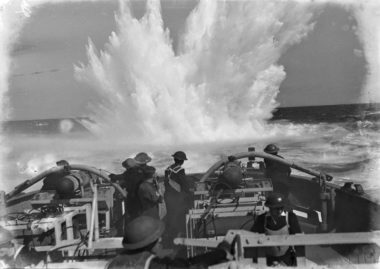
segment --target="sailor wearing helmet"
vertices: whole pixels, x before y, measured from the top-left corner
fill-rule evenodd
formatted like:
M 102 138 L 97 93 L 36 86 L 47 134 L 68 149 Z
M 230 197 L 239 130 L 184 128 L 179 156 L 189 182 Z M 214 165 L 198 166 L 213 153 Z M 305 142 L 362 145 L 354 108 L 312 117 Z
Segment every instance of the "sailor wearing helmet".
M 270 178 L 274 181 L 273 183 L 276 191 L 281 193 L 285 195 L 285 197 L 289 197 L 289 189 L 287 180 L 291 173 L 291 168 L 281 163 L 274 161 L 270 159 L 264 159 L 265 167 L 265 173 L 266 177 Z M 278 153 L 280 149 L 276 144 L 269 144 L 264 148 L 264 152 L 275 156 L 284 159 Z
M 265 206 L 269 208 L 269 211 L 258 216 L 251 230 L 252 232 L 263 233 L 267 235 L 285 235 L 301 233 L 300 226 L 296 215 L 291 211 L 284 210 L 285 204 L 284 196 L 279 193 L 272 193 L 266 198 Z M 267 249 L 267 265 L 271 266 L 276 264 L 280 264 L 290 266 L 296 266 L 296 252 L 294 247 L 290 246 L 281 246 L 277 247 L 272 247 Z M 297 252 L 301 253 L 305 251 L 303 247 L 297 247 Z
M 186 213 L 190 206 L 192 200 L 190 190 L 189 182 L 186 175 L 185 170 L 182 166 L 187 159 L 186 154 L 182 151 L 176 151 L 172 156 L 175 162 L 169 166 L 165 171 L 165 202 L 167 207 L 167 211 L 166 222 L 168 227 L 168 231 L 167 236 L 164 243 L 170 245 L 172 243 L 172 239 L 177 236 L 181 233 L 184 235 L 186 229 L 185 224 L 186 223 L 185 218 Z
M 139 185 L 137 194 L 140 202 L 141 210 L 141 215 L 151 216 L 158 219 L 162 219 L 166 214 L 160 210 L 166 211 L 166 206 L 163 204 L 164 200 L 160 187 L 157 180 L 154 167 L 145 168 L 145 177 L 143 181 Z
M 126 179 L 127 201 L 126 205 L 127 211 L 129 214 L 131 220 L 141 215 L 142 211 L 141 204 L 138 196 L 138 192 L 140 184 L 146 180 L 149 176 L 149 171 L 155 169 L 154 167 L 147 165 L 152 159 L 148 154 L 144 152 L 140 152 L 133 158 L 135 165 L 127 170 Z
M 290 167 L 287 166 L 269 159 L 264 159 L 266 170 L 268 177 L 275 176 L 278 174 L 284 177 L 289 177 L 291 171 Z M 278 146 L 275 144 L 269 144 L 264 148 L 264 152 L 275 156 L 283 159 L 283 157 L 279 155 L 278 154 L 279 150 L 280 150 Z
M 222 241 L 215 250 L 188 259 L 174 258 L 172 253 L 170 251 L 163 249 L 161 236 L 163 235 L 165 229 L 165 225 L 163 221 L 147 216 L 140 216 L 128 223 L 125 230 L 125 234 L 122 242 L 124 250 L 121 254 L 109 262 L 105 269 L 148 268 L 153 268 L 157 269 L 162 268 L 168 269 L 181 268 L 207 268 L 208 266 L 227 261 L 227 257 L 231 257 L 231 247 L 230 243 L 226 241 Z
M 149 177 L 149 171 L 156 168 L 147 165 L 152 159 L 148 154 L 144 152 L 140 152 L 133 158 L 128 158 L 124 161 L 123 161 L 122 165 L 126 170 L 124 173 L 115 175 L 116 174 L 110 174 L 109 176 L 112 181 L 119 183 L 122 187 L 126 189 L 127 193 L 126 205 L 127 217 L 127 222 L 139 216 L 142 212 L 141 204 L 139 199 L 138 194 L 139 187 L 142 182 Z
M 167 186 L 172 190 L 176 191 L 178 193 L 182 192 L 186 193 L 190 193 L 189 188 L 186 176 L 185 170 L 182 166 L 184 162 L 188 159 L 187 158 L 186 154 L 182 151 L 176 151 L 172 156 L 174 160 L 174 163 L 169 166 L 165 171 L 165 177 L 167 182 Z
M 109 178 L 110 178 L 112 182 L 117 183 L 123 188 L 126 188 L 127 182 L 128 169 L 135 167 L 137 165 L 134 159 L 132 158 L 128 158 L 122 162 L 122 166 L 126 169 L 125 170 L 123 173 L 119 174 L 112 174 L 114 173 L 109 174 Z

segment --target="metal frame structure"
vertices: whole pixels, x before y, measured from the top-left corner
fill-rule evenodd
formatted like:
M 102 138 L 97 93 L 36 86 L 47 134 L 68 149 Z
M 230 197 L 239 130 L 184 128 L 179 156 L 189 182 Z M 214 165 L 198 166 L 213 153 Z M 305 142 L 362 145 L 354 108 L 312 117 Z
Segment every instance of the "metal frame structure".
M 265 187 L 261 186 L 255 188 L 228 190 L 222 194 L 224 198 L 218 198 L 214 197 L 207 191 L 196 191 L 195 194 L 199 199 L 194 201 L 194 209 L 190 209 L 186 217 L 186 234 L 187 238 L 196 238 L 199 236 L 194 231 L 202 225 L 208 225 L 200 222 L 209 220 L 213 221 L 214 229 L 213 233 L 205 234 L 203 239 L 213 241 L 220 237 L 217 233 L 216 228 L 215 221 L 230 219 L 239 219 L 245 222 L 249 219 L 253 219 L 258 215 L 265 212 L 267 209 L 264 205 L 265 198 L 264 194 L 273 190 L 273 189 L 269 180 Z M 189 246 L 187 249 L 188 256 L 193 256 L 196 254 L 196 250 L 193 246 Z M 226 193 L 231 196 L 231 198 L 225 197 Z M 231 229 L 235 227 L 227 227 Z
M 380 247 L 380 231 L 345 233 L 330 233 L 308 234 L 282 235 L 267 235 L 255 233 L 243 230 L 230 230 L 224 238 L 219 238 L 211 240 L 207 239 L 181 238 L 176 238 L 174 243 L 178 245 L 183 245 L 195 247 L 212 248 L 216 248 L 219 243 L 224 240 L 232 243 L 235 250 L 234 257 L 234 261 L 224 264 L 219 264 L 208 268 L 238 268 L 239 262 L 244 265 L 244 253 L 246 248 L 256 248 L 258 253 L 257 265 L 261 268 L 266 266 L 265 249 L 266 247 L 277 246 L 301 246 L 324 245 L 360 244 L 375 244 Z M 300 257 L 297 257 L 298 266 L 302 268 L 310 263 L 304 256 Z M 250 259 L 249 264 L 252 264 L 252 259 Z M 234 267 L 231 265 L 235 263 Z
M 44 252 L 61 251 L 64 257 L 72 257 L 76 250 L 86 250 L 89 255 L 98 249 L 105 250 L 122 248 L 122 238 L 118 237 L 109 238 L 101 238 L 100 230 L 99 215 L 104 215 L 102 225 L 105 230 L 111 229 L 111 221 L 112 215 L 114 194 L 116 189 L 120 193 L 122 197 L 126 197 L 125 191 L 110 181 L 107 174 L 100 170 L 84 165 L 69 165 L 66 161 L 65 165 L 52 168 L 21 184 L 15 188 L 15 190 L 5 195 L 3 191 L 0 196 L 1 207 L 3 210 L 8 203 L 12 205 L 16 201 L 23 197 L 22 191 L 40 181 L 50 174 L 62 171 L 78 170 L 87 172 L 97 176 L 90 181 L 91 191 L 92 195 L 84 194 L 82 189 L 83 197 L 61 200 L 54 199 L 54 195 L 47 193 L 36 192 L 25 201 L 33 208 L 20 212 L 17 211 L 10 214 L 15 214 L 16 218 L 8 218 L 6 209 L 0 218 L 0 225 L 20 235 L 21 237 L 25 235 L 25 231 L 29 231 L 33 234 L 27 235 L 34 238 L 40 234 L 48 231 L 53 233 L 54 241 L 34 246 L 35 250 L 39 252 Z M 82 225 L 81 230 L 87 230 L 87 235 L 79 238 L 73 227 L 74 219 L 80 215 L 83 220 L 80 224 Z M 59 210 L 53 213 L 43 214 L 40 208 L 59 208 Z M 19 218 L 18 215 L 29 216 L 26 218 Z M 33 226 L 35 233 L 30 229 Z

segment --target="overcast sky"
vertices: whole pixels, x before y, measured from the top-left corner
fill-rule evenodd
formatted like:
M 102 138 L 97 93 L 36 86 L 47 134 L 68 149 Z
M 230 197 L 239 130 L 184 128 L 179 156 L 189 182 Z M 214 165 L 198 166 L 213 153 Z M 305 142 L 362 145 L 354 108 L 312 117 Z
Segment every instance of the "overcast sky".
M 115 29 L 114 13 L 118 8 L 117 1 L 80 3 L 47 4 L 35 9 L 22 30 L 20 37 L 13 50 L 9 94 L 12 119 L 27 119 L 71 117 L 83 116 L 93 92 L 89 85 L 75 81 L 73 65 L 86 61 L 86 46 L 90 37 L 98 49 L 102 49 L 109 36 Z M 286 77 L 280 88 L 280 93 L 277 99 L 281 106 L 300 106 L 354 103 L 360 102 L 360 96 L 366 73 L 366 64 L 361 45 L 355 34 L 356 21 L 348 10 L 336 5 L 327 5 L 317 19 L 314 30 L 300 43 L 290 48 L 280 59 L 280 64 L 284 65 Z M 163 3 L 162 11 L 165 24 L 169 28 L 175 47 L 178 36 L 183 30 L 186 17 L 195 5 L 195 1 L 188 1 L 178 5 Z M 141 8 L 135 8 L 137 16 L 141 16 L 142 12 Z

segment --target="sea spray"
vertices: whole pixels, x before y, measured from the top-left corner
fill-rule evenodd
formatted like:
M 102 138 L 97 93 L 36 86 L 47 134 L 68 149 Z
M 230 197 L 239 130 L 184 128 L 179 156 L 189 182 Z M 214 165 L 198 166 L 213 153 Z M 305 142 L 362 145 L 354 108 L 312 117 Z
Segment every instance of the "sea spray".
M 361 41 L 365 58 L 368 64 L 367 67 L 368 71 L 367 72 L 366 81 L 362 90 L 362 102 L 375 102 L 380 100 L 380 49 L 380 2 L 375 0 L 371 0 L 364 3 L 366 4 L 354 2 L 350 7 L 352 10 L 358 25 L 357 31 L 356 32 L 360 41 Z
M 11 62 L 11 56 L 12 47 L 17 40 L 19 32 L 26 19 L 30 14 L 30 10 L 27 2 L 19 0 L 13 0 L 11 1 L 4 1 L 0 2 L 0 112 L 0 123 L 8 119 L 9 119 L 10 110 L 7 93 L 9 86 L 9 81 Z M 3 172 L 6 168 L 6 157 L 10 150 L 8 142 L 5 136 L 2 135 L 3 131 L 1 124 L 0 129 L 0 178 L 4 178 Z M 3 186 L 3 184 L 0 180 L 0 190 Z
M 126 71 L 139 68 L 144 69 L 146 67 L 147 78 L 151 78 L 150 73 L 153 68 L 147 65 L 151 62 L 151 58 L 145 58 L 139 63 L 143 67 L 125 60 L 120 61 L 120 66 L 115 65 L 115 72 L 112 72 L 103 66 L 106 61 L 105 56 L 100 53 L 96 52 L 96 48 L 92 46 L 93 51 L 88 53 L 97 57 L 93 58 L 95 64 L 93 73 L 98 76 L 97 72 L 104 69 L 104 79 L 111 77 L 110 81 L 118 86 L 107 93 L 101 91 L 105 91 L 106 87 L 99 89 L 100 92 L 93 93 L 103 97 L 103 107 L 98 103 L 92 103 L 93 110 L 98 112 L 88 116 L 100 122 L 100 124 L 91 124 L 92 130 L 96 127 L 98 128 L 97 134 L 104 137 L 110 134 L 116 134 L 113 136 L 110 135 L 108 140 L 102 141 L 87 139 L 77 141 L 69 137 L 65 139 L 58 140 L 53 137 L 43 137 L 39 138 L 22 136 L 18 137 L 12 135 L 12 152 L 7 160 L 8 164 L 7 175 L 2 177 L 7 181 L 6 190 L 10 190 L 15 185 L 20 182 L 35 175 L 45 169 L 54 166 L 55 162 L 61 159 L 66 159 L 71 163 L 84 163 L 107 169 L 113 172 L 121 172 L 122 168 L 120 164 L 126 157 L 134 156 L 135 153 L 141 150 L 147 150 L 154 158 L 153 164 L 160 172 L 171 160 L 170 156 L 179 146 L 173 138 L 182 131 L 184 138 L 188 139 L 187 128 L 182 128 L 181 121 L 179 123 L 172 118 L 188 120 L 191 115 L 184 116 L 182 115 L 169 115 L 166 130 L 168 130 L 166 138 L 159 131 L 157 133 L 162 141 L 169 140 L 173 147 L 171 148 L 165 147 L 164 150 L 158 148 L 159 143 L 155 149 L 150 146 L 144 147 L 131 145 L 129 140 L 132 136 L 128 133 L 120 132 L 121 126 L 134 124 L 134 121 L 127 122 L 129 115 L 121 113 L 130 110 L 132 114 L 131 119 L 135 119 L 136 104 L 132 102 L 129 110 L 121 105 L 118 105 L 119 99 L 127 98 L 132 95 L 136 99 L 137 91 L 125 93 L 122 91 L 125 84 L 122 79 L 130 74 Z M 165 79 L 171 78 L 174 80 L 173 85 L 178 85 L 177 80 L 182 80 L 189 84 L 177 91 L 163 87 L 154 92 L 158 96 L 166 94 L 169 95 L 162 99 L 167 102 L 162 107 L 153 107 L 152 112 L 162 113 L 157 108 L 163 109 L 163 116 L 170 106 L 164 107 L 168 104 L 180 109 L 190 106 L 190 112 L 194 115 L 193 119 L 198 122 L 198 127 L 202 132 L 196 133 L 196 138 L 200 140 L 204 137 L 211 139 L 213 134 L 218 134 L 215 130 L 208 128 L 215 126 L 220 126 L 221 133 L 224 126 L 228 126 L 228 119 L 232 122 L 231 129 L 236 127 L 234 118 L 231 116 L 239 116 L 239 111 L 230 115 L 227 112 L 232 111 L 236 111 L 228 107 L 226 112 L 223 111 L 223 116 L 227 115 L 225 125 L 221 124 L 222 119 L 214 119 L 209 115 L 204 115 L 203 111 L 209 110 L 213 112 L 212 108 L 218 108 L 217 103 L 234 105 L 234 101 L 226 102 L 223 103 L 221 99 L 225 97 L 227 101 L 234 97 L 241 101 L 248 101 L 252 103 L 247 97 L 243 97 L 248 100 L 239 99 L 238 93 L 246 93 L 247 91 L 238 92 L 237 90 L 246 88 L 242 87 L 237 89 L 231 90 L 231 96 L 224 97 L 225 93 L 218 95 L 218 89 L 215 85 L 224 85 L 223 82 L 214 82 L 216 78 L 222 79 L 227 74 L 236 74 L 236 69 L 230 68 L 224 73 L 219 70 L 215 70 L 219 65 L 223 65 L 228 57 L 221 58 L 215 53 L 213 56 L 209 48 L 219 49 L 219 54 L 226 54 L 230 53 L 227 48 L 219 48 L 218 44 L 231 43 L 235 42 L 243 47 L 240 41 L 250 37 L 250 35 L 237 38 L 238 36 L 234 36 L 232 30 L 228 31 L 228 23 L 217 22 L 218 16 L 211 16 L 212 11 L 216 13 L 222 8 L 227 6 L 218 7 L 219 3 L 211 9 L 204 7 L 201 9 L 194 10 L 193 15 L 189 17 L 186 32 L 181 39 L 180 44 L 177 51 L 172 49 L 170 37 L 165 29 L 159 36 L 167 38 L 161 43 L 166 43 L 167 50 L 163 54 L 167 53 L 164 60 L 156 59 L 158 65 L 162 65 L 162 72 L 153 75 L 153 83 L 161 76 Z M 223 137 L 241 139 L 237 142 L 228 143 L 224 140 L 220 139 L 220 143 L 215 143 L 213 147 L 199 143 L 197 147 L 193 145 L 182 148 L 189 156 L 189 160 L 186 164 L 186 168 L 188 172 L 198 172 L 203 171 L 209 167 L 217 159 L 220 154 L 231 154 L 246 150 L 247 145 L 254 145 L 257 150 L 262 150 L 266 143 L 274 141 L 279 142 L 284 156 L 295 161 L 304 163 L 308 167 L 314 167 L 319 162 L 323 163 L 318 170 L 332 169 L 336 171 L 337 162 L 339 170 L 347 164 L 351 167 L 355 160 L 359 159 L 358 163 L 366 159 L 366 148 L 372 149 L 369 159 L 373 157 L 372 153 L 379 147 L 372 144 L 373 139 L 368 138 L 371 142 L 368 147 L 360 145 L 359 150 L 355 148 L 355 155 L 352 155 L 352 150 L 351 146 L 338 145 L 331 148 L 330 142 L 335 140 L 340 141 L 344 133 L 334 131 L 334 127 L 329 125 L 327 130 L 318 125 L 306 124 L 302 126 L 299 124 L 286 123 L 278 124 L 271 124 L 269 129 L 261 120 L 256 122 L 251 121 L 248 125 L 255 125 L 255 133 L 264 133 L 265 135 L 260 135 L 261 140 L 249 135 L 252 133 L 251 127 L 246 129 L 239 125 L 237 129 L 242 132 L 247 131 L 246 136 L 240 133 L 236 135 L 236 130 L 227 131 L 216 136 L 215 139 Z M 280 42 L 281 38 L 273 34 L 272 38 L 267 37 L 269 47 L 273 45 L 275 49 L 279 46 L 282 46 L 281 50 L 272 50 L 272 54 L 262 54 L 267 50 L 260 50 L 263 46 L 258 46 L 252 53 L 248 52 L 250 48 L 255 48 L 256 44 L 246 43 L 247 52 L 245 56 L 243 52 L 236 53 L 236 57 L 230 56 L 230 61 L 225 66 L 231 65 L 233 68 L 235 63 L 247 63 L 239 67 L 243 70 L 251 68 L 256 68 L 255 72 L 262 74 L 259 80 L 255 78 L 259 75 L 253 76 L 257 87 L 263 87 L 263 91 L 256 91 L 253 98 L 260 99 L 254 102 L 255 104 L 269 104 L 272 108 L 277 106 L 275 97 L 278 91 L 277 84 L 281 83 L 282 77 L 275 74 L 281 73 L 284 75 L 282 68 L 275 64 L 275 60 L 278 56 L 275 52 L 282 53 L 282 50 L 286 50 L 292 43 Z M 363 179 L 368 182 L 370 187 L 378 187 L 377 181 L 378 163 L 378 152 L 372 166 L 365 164 L 354 171 L 350 171 L 343 177 L 354 180 L 357 182 Z M 118 30 L 116 34 L 112 35 L 110 40 L 114 39 L 116 46 L 109 42 L 104 49 L 103 54 L 107 54 L 111 61 L 115 61 L 114 57 L 128 57 L 129 61 L 134 58 L 133 52 L 139 52 L 139 47 L 129 53 L 122 54 L 122 47 L 127 39 L 121 35 L 122 30 Z M 264 119 L 271 116 L 271 109 L 263 109 L 258 105 L 253 118 L 254 121 L 256 117 Z M 193 106 L 187 104 L 191 99 L 187 100 L 177 99 L 180 100 L 177 107 L 175 102 L 171 102 L 178 96 L 183 97 L 188 95 L 194 99 Z M 168 68 L 162 64 L 167 62 L 177 64 L 173 69 L 178 70 L 179 78 L 173 75 L 172 69 Z M 244 61 L 245 57 L 249 57 L 253 53 L 257 53 L 256 58 L 258 57 L 262 60 L 258 60 L 251 65 L 249 61 Z M 225 31 L 229 38 L 216 40 L 216 31 Z M 265 63 L 267 59 L 272 59 L 274 64 L 270 65 L 274 68 L 265 69 L 260 63 Z M 135 42 L 129 45 L 143 45 L 136 35 L 131 37 L 128 41 Z M 231 85 L 243 85 L 240 78 L 231 79 Z M 265 93 L 265 87 L 270 83 L 274 88 L 269 95 Z M 198 116 L 201 114 L 208 120 L 207 124 L 201 125 Z M 262 12 L 267 12 L 267 15 L 263 15 L 261 20 L 269 19 L 270 9 L 264 9 L 264 3 Z M 143 144 L 151 141 L 147 134 L 139 139 Z M 150 100 L 151 93 L 140 89 L 139 93 L 146 94 L 146 99 Z M 133 19 L 131 14 L 130 20 L 137 24 L 141 24 L 141 20 Z M 149 53 L 149 46 L 155 46 L 147 40 L 148 49 L 144 50 L 144 53 Z M 94 84 L 106 82 L 98 78 L 94 80 Z M 280 81 L 276 83 L 266 82 L 270 79 L 277 79 Z M 260 37 L 266 37 L 269 30 L 263 31 Z M 79 74 L 82 79 L 87 77 L 90 81 L 92 77 L 86 73 L 84 77 Z M 117 18 L 120 20 L 124 17 L 121 10 Z M 297 20 L 297 16 L 287 18 L 290 20 Z M 123 108 L 120 113 L 113 111 L 120 108 Z M 326 154 L 320 153 L 326 149 L 330 149 Z M 14 168 L 19 168 L 18 174 L 14 173 Z M 136 74 L 131 73 L 132 78 L 130 83 L 134 83 L 133 76 Z M 164 124 L 161 120 L 156 123 L 160 126 Z M 244 113 L 240 114 L 244 121 L 246 114 Z M 360 139 L 366 138 L 368 134 L 366 132 Z M 214 92 L 219 99 L 213 100 Z M 140 127 L 140 123 L 136 121 L 138 131 Z M 199 3 L 207 6 L 207 1 Z M 101 114 L 109 108 L 109 113 Z M 140 118 L 143 120 L 148 116 L 144 115 Z M 251 75 L 243 74 L 241 78 L 245 76 L 250 77 Z M 206 96 L 212 97 L 207 100 L 203 98 Z M 204 30 L 200 30 L 196 28 L 204 29 L 200 26 L 205 25 Z M 299 42 L 299 39 L 295 38 L 293 42 Z M 63 130 L 68 130 L 67 126 L 63 126 Z M 247 136 L 248 138 L 244 140 L 239 138 Z M 236 24 L 236 27 L 229 26 L 234 29 L 239 29 Z M 90 68 L 91 64 L 88 64 L 85 69 Z M 252 15 L 251 11 L 247 8 L 247 12 Z M 287 13 L 294 15 L 295 13 L 288 11 Z M 256 27 L 248 27 L 248 30 L 253 29 Z M 297 37 L 302 38 L 304 34 L 301 34 Z M 207 73 L 200 72 L 203 70 L 209 71 Z M 151 55 L 155 55 L 155 50 L 153 50 Z M 198 108 L 202 113 L 196 113 Z M 209 1 L 208 5 L 215 5 Z M 141 75 L 143 71 L 135 73 Z M 260 72 L 263 70 L 270 70 L 266 72 Z M 2 110 L 8 111 L 4 106 Z M 310 22 L 307 26 L 313 26 Z M 232 18 L 230 15 L 224 17 Z M 247 17 L 248 21 L 253 19 Z M 162 127 L 156 130 L 161 131 Z M 195 26 L 195 31 L 191 30 Z M 289 34 L 290 38 L 294 34 Z M 214 88 L 209 87 L 214 84 Z M 148 104 L 145 108 L 150 108 Z M 288 15 L 284 12 L 283 16 Z M 208 78 L 212 75 L 213 79 Z M 316 141 L 315 145 L 311 142 Z M 222 25 L 217 27 L 218 23 Z M 239 57 L 243 59 L 238 61 Z M 126 65 L 129 69 L 123 67 Z M 229 70 L 235 70 L 235 73 Z M 89 70 L 84 71 L 91 73 Z M 126 40 L 122 41 L 122 37 Z M 116 100 L 112 100 L 115 96 Z M 115 119 L 111 118 L 115 115 Z M 371 176 L 367 176 L 370 172 Z M 179 141 L 186 142 L 180 139 Z M 118 106 L 111 106 L 114 104 Z
M 88 63 L 75 66 L 76 78 L 90 84 L 101 98 L 101 103 L 91 103 L 92 113 L 91 117 L 96 123 L 87 126 L 100 137 L 117 140 L 127 140 L 134 143 L 171 144 L 240 140 L 250 138 L 258 138 L 267 133 L 268 129 L 264 122 L 271 117 L 272 111 L 279 105 L 276 101 L 279 87 L 285 76 L 284 68 L 277 64 L 278 59 L 289 46 L 301 41 L 313 27 L 313 16 L 316 6 L 311 3 L 298 3 L 291 1 L 200 1 L 187 20 L 187 29 L 182 36 L 178 52 L 174 51 L 168 29 L 164 28 L 159 1 L 147 1 L 145 16 L 138 20 L 133 16 L 129 4 L 121 1 L 120 10 L 116 17 L 118 30 L 111 35 L 104 49 L 99 53 L 90 40 L 87 50 Z
M 361 102 L 366 103 L 371 103 L 380 102 L 380 2 L 376 0 L 370 0 L 366 1 L 349 1 L 349 3 L 339 2 L 344 4 L 352 11 L 357 23 L 356 33 L 362 44 L 362 50 L 357 50 L 355 55 L 362 56 L 363 53 L 367 63 L 367 70 L 366 79 L 361 91 Z M 370 138 L 372 143 L 376 144 L 376 146 L 368 148 L 368 153 L 371 157 L 368 161 L 368 166 L 372 169 L 365 169 L 367 180 L 372 185 L 378 185 L 374 181 L 378 181 L 380 157 L 379 145 L 380 143 L 380 135 L 378 134 Z M 362 115 L 361 121 L 357 121 L 358 125 L 365 128 L 359 128 L 359 133 L 363 139 L 366 135 L 364 115 Z M 376 197 L 380 198 L 379 193 Z M 361 172 L 362 176 L 364 174 L 362 170 Z M 357 175 L 353 175 L 355 178 Z

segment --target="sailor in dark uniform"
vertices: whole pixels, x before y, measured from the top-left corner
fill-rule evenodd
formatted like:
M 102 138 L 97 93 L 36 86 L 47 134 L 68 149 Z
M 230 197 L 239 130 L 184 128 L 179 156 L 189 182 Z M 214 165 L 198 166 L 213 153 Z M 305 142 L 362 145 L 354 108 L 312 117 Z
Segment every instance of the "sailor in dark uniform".
M 175 190 L 178 194 L 179 192 L 186 193 L 190 193 L 189 188 L 190 187 L 186 176 L 185 170 L 182 166 L 184 162 L 188 159 L 187 158 L 186 154 L 182 151 L 176 151 L 172 156 L 174 160 L 174 163 L 168 167 L 165 171 L 165 174 L 167 185 L 171 190 Z
M 154 167 L 149 167 L 151 168 L 145 170 L 145 178 L 141 184 L 139 185 L 137 193 L 139 201 L 140 201 L 141 211 L 140 215 L 150 216 L 154 218 L 161 219 L 160 212 L 160 204 L 162 204 L 164 199 L 156 179 L 155 171 L 156 171 Z
M 140 152 L 132 159 L 128 159 L 123 162 L 123 166 L 127 169 L 124 173 L 118 175 L 110 174 L 109 176 L 112 181 L 117 182 L 127 191 L 126 208 L 127 213 L 128 217 L 128 221 L 132 220 L 140 215 L 142 211 L 140 201 L 138 197 L 138 190 L 139 186 L 146 178 L 146 171 L 150 170 L 152 167 L 147 165 L 152 159 L 148 154 L 144 152 Z
M 287 178 L 290 176 L 291 171 L 290 167 L 278 162 L 268 159 L 264 159 L 264 160 L 266 171 L 267 176 L 270 177 L 277 176 L 281 176 Z M 275 144 L 269 144 L 264 148 L 264 152 L 270 154 L 275 155 L 275 156 L 283 159 L 283 157 L 279 155 L 278 156 L 279 149 L 280 150 L 278 146 Z
M 126 174 L 127 179 L 126 183 L 127 197 L 127 202 L 126 207 L 128 212 L 130 216 L 130 220 L 131 220 L 141 215 L 142 211 L 141 204 L 138 196 L 138 192 L 139 186 L 147 177 L 147 172 L 149 175 L 149 170 L 155 169 L 154 167 L 147 165 L 152 159 L 148 154 L 144 152 L 139 152 L 134 158 L 135 166 L 127 170 L 127 176 Z
M 127 225 L 125 234 L 122 242 L 124 248 L 124 252 L 112 260 L 111 260 L 106 269 L 146 268 L 158 269 L 163 268 L 167 269 L 182 268 L 206 268 L 211 265 L 226 261 L 228 256 L 231 256 L 230 251 L 230 245 L 224 241 L 214 250 L 204 254 L 187 259 L 185 259 L 170 257 L 169 252 L 164 250 L 161 244 L 161 237 L 164 232 L 165 226 L 163 221 L 146 216 L 142 216 L 135 219 Z
M 167 168 L 165 172 L 165 196 L 164 196 L 167 209 L 166 224 L 168 229 L 167 239 L 165 236 L 165 245 L 167 242 L 170 246 L 172 239 L 182 233 L 183 235 L 185 232 L 185 216 L 187 212 L 191 205 L 191 196 L 189 182 L 186 176 L 185 170 L 182 166 L 184 162 L 187 158 L 186 154 L 182 151 L 176 151 L 172 156 L 174 159 L 174 163 Z
M 119 192 L 115 195 L 116 201 L 114 204 L 114 215 L 115 221 L 113 225 L 118 236 L 122 236 L 125 223 L 129 218 L 129 212 L 124 212 L 124 206 L 123 202 L 124 198 Z M 114 173 L 109 174 L 109 177 L 112 182 L 120 185 L 121 188 L 126 189 L 128 184 L 128 178 L 130 174 L 130 170 L 137 165 L 133 158 L 127 158 L 122 162 L 122 166 L 126 169 L 123 173 L 119 174 L 112 174 Z M 127 194 L 127 198 L 125 202 L 131 201 L 131 196 Z M 129 208 L 129 204 L 125 207 Z
M 123 173 L 119 174 L 112 174 L 114 173 L 109 174 L 109 177 L 113 183 L 118 183 L 122 188 L 126 188 L 127 183 L 128 171 L 130 169 L 136 166 L 137 165 L 134 159 L 132 158 L 128 158 L 122 162 L 122 166 L 126 169 L 125 170 Z
M 265 205 L 269 208 L 269 212 L 259 215 L 251 229 L 252 232 L 263 233 L 267 235 L 285 235 L 301 233 L 300 226 L 296 215 L 291 211 L 287 211 L 284 209 L 285 203 L 283 195 L 276 193 L 271 193 L 267 198 Z M 304 247 L 282 246 L 278 247 L 272 247 L 267 249 L 267 265 L 271 266 L 277 264 L 289 266 L 296 266 L 296 253 L 304 254 Z
M 287 198 L 289 194 L 289 189 L 287 180 L 288 180 L 291 173 L 291 168 L 288 166 L 278 162 L 268 159 L 264 159 L 265 169 L 265 173 L 266 177 L 271 178 L 273 182 L 276 192 L 282 193 Z M 265 153 L 271 154 L 283 159 L 278 153 L 280 149 L 276 144 L 268 144 L 264 149 Z
M 12 233 L 6 229 L 0 226 L 0 268 L 24 268 L 39 264 L 44 258 L 44 254 L 40 253 L 28 248 L 27 246 L 21 245 L 16 244 L 13 240 L 14 239 Z

